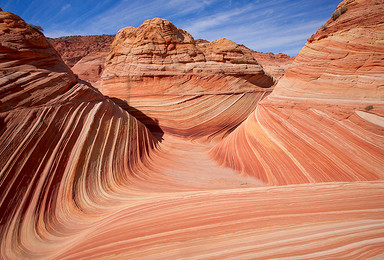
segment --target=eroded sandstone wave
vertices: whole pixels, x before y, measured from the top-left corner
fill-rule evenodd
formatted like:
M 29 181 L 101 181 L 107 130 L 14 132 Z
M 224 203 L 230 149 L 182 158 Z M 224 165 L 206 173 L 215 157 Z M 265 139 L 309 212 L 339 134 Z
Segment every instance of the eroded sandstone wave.
M 383 198 L 384 132 L 382 95 L 373 95 L 380 92 L 382 75 L 380 43 L 383 39 L 381 20 L 365 21 L 374 48 L 366 48 L 366 38 L 351 36 L 358 29 L 361 7 L 369 17 L 378 17 L 384 5 L 382 1 L 348 1 L 342 2 L 338 9 L 349 7 L 340 17 L 327 23 L 332 30 L 328 37 L 313 37 L 296 59 L 292 69 L 270 95 L 273 82 L 250 53 L 238 52 L 239 46 L 225 39 L 213 43 L 195 42 L 188 33 L 161 19 L 146 22 L 143 27 L 123 29 L 115 41 L 107 66 L 103 88 L 109 99 L 92 87 L 78 82 L 42 34 L 11 13 L 0 12 L 1 49 L 0 58 L 0 219 L 0 259 L 93 259 L 97 258 L 150 259 L 274 258 L 299 259 L 331 258 L 358 259 L 383 256 L 384 210 Z M 366 81 L 351 82 L 347 65 L 339 63 L 341 73 L 332 75 L 340 84 L 327 90 L 327 81 L 321 85 L 308 79 L 308 73 L 316 74 L 316 64 L 321 70 L 319 78 L 324 77 L 323 56 L 330 56 L 329 65 L 335 62 L 330 54 L 313 56 L 310 63 L 301 59 L 315 46 L 331 53 L 336 49 L 327 49 L 329 36 L 343 42 L 348 38 L 345 49 L 361 54 L 354 65 L 367 69 Z M 356 24 L 352 28 L 342 26 L 349 23 Z M 293 91 L 287 92 L 288 81 Z
M 212 156 L 222 164 L 258 178 L 273 185 L 289 184 L 293 183 L 343 181 L 365 181 L 383 179 L 383 152 L 384 142 L 383 135 L 384 129 L 380 123 L 384 110 L 383 94 L 384 54 L 381 44 L 384 40 L 383 21 L 379 18 L 383 13 L 383 1 L 343 1 L 338 8 L 339 16 L 331 18 L 309 41 L 295 59 L 283 78 L 279 81 L 272 94 L 262 101 L 245 122 L 211 151 Z M 367 114 L 376 119 L 369 120 Z M 342 15 L 340 9 L 344 10 Z

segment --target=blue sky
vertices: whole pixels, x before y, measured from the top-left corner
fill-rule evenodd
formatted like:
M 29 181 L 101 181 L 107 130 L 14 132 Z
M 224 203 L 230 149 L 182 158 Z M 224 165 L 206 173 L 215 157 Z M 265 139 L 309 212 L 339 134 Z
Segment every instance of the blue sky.
M 0 0 L 0 6 L 3 10 L 15 13 L 29 23 L 42 26 L 47 37 L 55 37 L 73 35 L 89 35 L 114 34 L 120 29 L 127 26 L 139 26 L 144 20 L 159 17 L 168 19 L 178 27 L 187 30 L 196 39 L 201 38 L 211 41 L 224 37 L 257 51 L 277 53 L 281 52 L 293 56 L 297 54 L 304 45 L 307 39 L 323 24 L 327 21 L 340 1 L 336 0 L 237 0 L 156 0 L 152 1 L 136 0 L 79 0 L 75 1 L 61 0 Z

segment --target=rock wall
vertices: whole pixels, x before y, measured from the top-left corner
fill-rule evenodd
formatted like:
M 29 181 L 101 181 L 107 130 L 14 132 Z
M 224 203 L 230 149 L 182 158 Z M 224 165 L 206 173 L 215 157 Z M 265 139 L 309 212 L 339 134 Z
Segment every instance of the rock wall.
M 77 229 L 83 229 L 85 222 L 73 216 L 98 212 L 91 205 L 111 200 L 111 193 L 120 185 L 127 183 L 127 176 L 133 175 L 134 170 L 156 145 L 156 140 L 144 126 L 124 110 L 92 87 L 78 83 L 74 75 L 51 46 L 42 33 L 27 24 L 18 16 L 1 10 L 0 15 L 0 78 L 0 207 L 0 259 L 42 258 L 61 246 L 59 233 L 70 235 Z M 47 246 L 47 242 L 54 237 L 57 239 L 55 245 Z M 70 228 L 72 222 L 77 224 L 74 229 Z
M 382 1 L 369 1 L 368 7 L 360 1 L 342 1 L 332 16 L 314 35 L 309 38 L 307 43 L 302 50 L 296 57 L 286 75 L 274 92 L 273 96 L 292 97 L 298 99 L 324 99 L 355 100 L 361 102 L 384 101 L 384 87 L 383 83 L 384 63 L 382 58 L 384 54 L 383 39 L 384 34 L 382 17 L 383 9 Z

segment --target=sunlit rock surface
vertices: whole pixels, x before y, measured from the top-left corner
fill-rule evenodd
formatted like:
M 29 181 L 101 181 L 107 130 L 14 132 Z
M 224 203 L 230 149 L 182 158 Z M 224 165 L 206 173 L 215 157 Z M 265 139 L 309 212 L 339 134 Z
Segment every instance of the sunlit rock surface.
M 324 27 L 313 36 L 298 55 L 284 76 L 278 83 L 272 94 L 262 101 L 245 122 L 211 151 L 212 156 L 220 163 L 274 185 L 321 182 L 344 181 L 367 181 L 383 179 L 384 171 L 384 142 L 383 129 L 384 102 L 383 98 L 384 76 L 384 50 L 382 44 L 384 40 L 384 24 L 381 18 L 384 12 L 383 1 L 344 1 L 338 7 L 337 12 L 343 8 L 344 12 L 335 20 L 331 17 Z
M 382 17 L 384 10 L 383 1 L 343 1 L 336 10 L 331 18 L 310 38 L 305 46 L 297 56 L 283 79 L 279 82 L 279 86 L 274 92 L 274 96 L 292 97 L 299 99 L 351 100 L 361 102 L 384 101 L 384 62 L 383 58 L 384 52 L 384 25 Z
M 182 137 L 213 137 L 217 135 L 224 135 L 231 131 L 244 120 L 250 112 L 254 110 L 260 100 L 270 93 L 273 82 L 272 77 L 266 74 L 263 69 L 252 56 L 252 52 L 227 39 L 223 39 L 207 43 L 196 43 L 192 36 L 185 31 L 176 27 L 167 20 L 157 18 L 145 21 L 139 28 L 129 27 L 120 30 L 112 44 L 111 51 L 107 59 L 102 78 L 102 85 L 101 90 L 103 94 L 123 100 L 131 107 L 139 110 L 159 124 L 163 131 Z
M 250 56 L 243 54 L 240 65 L 249 64 L 255 74 L 232 74 L 228 71 L 219 75 L 210 67 L 202 68 L 202 72 L 178 76 L 180 65 L 175 61 L 175 70 L 157 79 L 138 62 L 133 71 L 124 70 L 124 62 L 107 64 L 112 71 L 121 67 L 122 78 L 110 74 L 105 80 L 109 99 L 92 87 L 79 83 L 41 33 L 27 26 L 19 17 L 7 12 L 0 12 L 0 103 L 0 259 L 225 259 L 229 258 L 244 259 L 381 259 L 384 255 L 384 195 L 383 168 L 384 162 L 383 105 L 380 95 L 358 100 L 355 95 L 329 94 L 326 99 L 307 96 L 302 99 L 295 94 L 284 94 L 286 83 L 278 84 L 272 94 L 268 96 L 269 88 L 261 87 L 246 78 L 270 79 L 256 61 L 245 63 Z M 348 10 L 332 23 L 348 14 L 352 22 L 360 17 L 356 12 L 382 12 L 383 1 L 346 1 Z M 373 20 L 368 26 L 371 30 L 372 42 L 383 40 L 381 21 Z M 380 61 L 383 57 L 379 46 L 366 51 L 367 56 Z M 175 29 L 185 40 L 181 45 L 188 50 L 194 46 L 186 32 Z M 223 39 L 219 46 L 236 53 L 237 46 Z M 126 94 L 122 84 L 131 82 L 132 77 L 142 84 L 143 95 L 139 90 L 141 85 L 135 82 Z M 292 89 L 311 89 L 315 93 L 318 89 L 309 82 Z M 303 53 L 314 43 L 321 44 L 327 37 L 307 43 Z M 293 67 L 298 79 L 304 78 L 298 68 Z M 155 35 L 145 45 L 161 40 Z M 214 43 L 206 48 L 215 55 Z M 182 77 L 191 77 L 188 82 L 180 82 Z M 213 61 L 219 67 L 226 63 Z M 368 87 L 377 88 L 379 82 Z M 288 74 L 281 80 L 288 80 Z

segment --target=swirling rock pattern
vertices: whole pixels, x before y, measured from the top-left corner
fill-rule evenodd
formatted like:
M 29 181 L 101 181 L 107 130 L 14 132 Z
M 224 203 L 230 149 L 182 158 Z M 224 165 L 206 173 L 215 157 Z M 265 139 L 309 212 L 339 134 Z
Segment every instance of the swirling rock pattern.
M 285 184 L 339 181 L 365 181 L 383 179 L 384 151 L 383 128 L 384 102 L 383 98 L 384 66 L 384 50 L 381 44 L 384 39 L 383 22 L 381 18 L 384 12 L 383 1 L 343 1 L 338 7 L 339 17 L 331 18 L 309 41 L 298 55 L 284 76 L 278 83 L 271 95 L 264 99 L 243 124 L 211 151 L 212 156 L 222 164 L 258 178 L 270 184 L 277 185 Z
M 0 159 L 0 259 L 191 259 L 272 259 L 355 259 L 382 258 L 384 254 L 384 183 L 383 179 L 384 143 L 383 105 L 379 95 L 357 100 L 360 95 L 327 94 L 327 101 L 308 95 L 304 100 L 294 94 L 284 95 L 284 81 L 268 96 L 270 89 L 255 86 L 252 75 L 267 79 L 261 67 L 251 62 L 256 74 L 218 75 L 208 66 L 196 74 L 179 75 L 178 68 L 157 79 L 139 64 L 136 72 L 126 71 L 122 78 L 113 75 L 105 80 L 110 99 L 91 86 L 79 83 L 41 33 L 30 27 L 16 15 L 0 11 Z M 348 14 L 351 22 L 360 16 L 352 14 L 363 6 L 367 13 L 379 11 L 384 3 L 376 1 L 349 1 L 339 6 L 348 5 L 348 10 L 334 21 Z M 168 26 L 182 35 L 181 50 L 198 49 L 186 32 Z M 381 42 L 380 20 L 370 24 L 372 41 Z M 295 85 L 294 90 L 300 87 L 316 92 L 318 88 L 310 82 L 306 85 Z M 126 93 L 122 85 L 135 79 L 139 82 Z M 375 83 L 364 88 L 377 88 L 379 75 L 366 74 Z M 327 45 L 324 37 L 306 45 L 304 52 L 314 43 Z M 383 55 L 374 48 L 372 57 L 379 63 Z M 161 41 L 152 33 L 153 38 L 144 43 L 159 51 L 151 41 Z M 123 61 L 110 67 L 109 72 L 125 66 Z M 297 63 L 292 69 L 301 78 L 300 72 Z M 340 39 L 355 31 L 345 30 Z M 121 54 L 119 59 L 127 59 L 130 54 Z M 227 41 L 229 48 L 238 48 Z M 362 46 L 351 40 L 353 46 Z M 349 87 L 361 89 L 358 84 Z M 127 49 L 116 44 L 115 48 Z
M 119 31 L 114 41 L 103 73 L 101 90 L 103 94 L 124 100 L 131 107 L 138 109 L 158 123 L 162 129 L 168 133 L 184 137 L 224 136 L 231 131 L 244 120 L 250 112 L 254 110 L 258 102 L 270 93 L 273 82 L 273 78 L 264 73 L 263 69 L 252 56 L 253 52 L 225 38 L 211 42 L 196 43 L 190 34 L 183 30 L 176 27 L 167 20 L 156 18 L 146 21 L 138 28 L 128 27 Z M 230 116 L 232 120 L 226 120 Z M 128 108 L 131 113 L 135 112 Z
M 333 16 L 310 38 L 305 46 L 297 56 L 283 79 L 279 82 L 279 86 L 274 92 L 274 96 L 292 97 L 299 99 L 322 99 L 355 100 L 361 102 L 384 101 L 384 87 L 383 83 L 384 63 L 383 59 L 384 51 L 383 43 L 384 27 L 382 17 L 384 10 L 383 1 L 343 1 L 338 7 Z
M 41 257 L 60 245 L 62 238 L 73 234 L 70 223 L 76 223 L 80 226 L 86 225 L 86 221 L 80 216 L 91 212 L 102 214 L 101 204 L 111 200 L 110 194 L 118 189 L 117 183 L 129 183 L 129 176 L 134 174 L 134 168 L 139 166 L 156 144 L 156 140 L 144 126 L 125 111 L 91 87 L 77 83 L 74 75 L 41 33 L 27 24 L 17 16 L 8 12 L 0 12 L 1 48 L 0 72 L 2 76 L 0 84 L 0 120 L 1 128 L 0 145 L 0 165 L 1 259 L 12 259 Z M 65 215 L 72 216 L 68 220 Z

